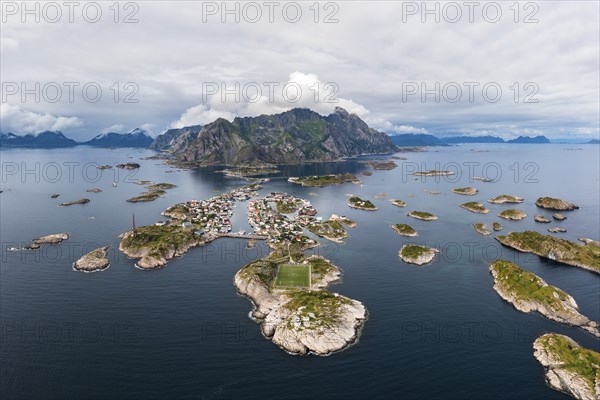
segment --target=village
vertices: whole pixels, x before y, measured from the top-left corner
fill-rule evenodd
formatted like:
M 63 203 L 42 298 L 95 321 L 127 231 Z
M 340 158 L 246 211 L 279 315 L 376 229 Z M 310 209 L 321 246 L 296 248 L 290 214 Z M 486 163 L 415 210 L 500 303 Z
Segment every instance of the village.
M 257 191 L 263 188 L 259 183 L 254 183 L 224 194 L 205 200 L 191 200 L 185 203 L 176 204 L 170 207 L 161 214 L 173 219 L 166 221 L 159 221 L 154 225 L 161 226 L 166 225 L 179 224 L 186 229 L 194 229 L 197 235 L 202 236 L 209 234 L 226 234 L 231 232 L 232 228 L 232 224 L 231 220 L 236 202 L 244 202 L 258 195 Z

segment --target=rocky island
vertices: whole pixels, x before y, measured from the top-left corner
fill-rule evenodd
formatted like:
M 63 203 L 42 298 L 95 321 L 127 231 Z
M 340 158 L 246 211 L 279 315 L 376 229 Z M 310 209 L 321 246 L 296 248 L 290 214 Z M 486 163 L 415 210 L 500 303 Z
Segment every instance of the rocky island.
M 68 206 L 82 204 L 86 204 L 90 202 L 92 200 L 85 198 L 84 198 L 74 201 L 60 203 L 59 206 Z
M 570 211 L 574 210 L 579 209 L 579 207 L 569 202 L 560 199 L 548 197 L 541 197 L 536 200 L 536 206 L 547 209 L 558 211 Z
M 419 265 L 423 265 L 429 263 L 434 259 L 436 254 L 439 253 L 439 249 L 417 245 L 410 244 L 402 246 L 399 252 L 399 255 L 403 262 Z
M 552 218 L 558 221 L 562 221 L 566 219 L 567 219 L 567 217 L 560 213 L 556 213 L 552 215 Z
M 486 224 L 482 223 L 474 223 L 473 226 L 476 232 L 480 233 L 482 235 L 487 236 L 491 234 L 491 231 L 487 228 Z
M 355 227 L 356 223 L 346 218 L 338 217 L 337 215 L 333 215 L 330 219 L 323 222 L 315 221 L 311 221 L 306 225 L 309 230 L 316 235 L 338 243 L 342 243 L 344 239 L 349 237 L 343 225 L 344 224 L 350 227 Z
M 69 235 L 66 233 L 60 233 L 56 234 L 52 234 L 33 239 L 33 243 L 37 245 L 44 244 L 57 244 L 69 239 Z
M 554 233 L 563 233 L 568 231 L 565 228 L 555 227 L 553 228 L 548 229 L 549 232 Z
M 567 336 L 554 333 L 547 333 L 537 338 L 533 344 L 534 356 L 544 368 L 546 382 L 551 388 L 569 395 L 579 400 L 595 400 L 600 399 L 600 353 L 583 347 Z
M 132 203 L 145 202 L 149 202 L 153 201 L 157 199 L 163 195 L 167 192 L 163 190 L 149 190 L 151 191 L 144 192 L 139 195 L 140 196 L 135 196 L 126 200 L 128 202 Z
M 498 214 L 498 216 L 504 219 L 518 221 L 523 219 L 527 217 L 526 213 L 520 210 L 516 209 L 507 209 Z
M 392 229 L 398 233 L 399 235 L 413 237 L 418 235 L 417 231 L 409 225 L 405 224 L 395 224 L 391 225 Z
M 459 208 L 460 207 L 474 213 L 487 214 L 490 210 L 486 208 L 485 208 L 483 204 L 478 202 L 469 202 L 465 203 L 459 204 Z
M 428 176 L 426 177 L 433 176 L 446 176 L 453 175 L 456 173 L 455 172 L 443 170 L 430 170 L 428 171 L 424 171 L 416 172 L 412 175 L 419 176 Z
M 368 161 L 364 163 L 370 166 L 375 170 L 391 170 L 397 168 L 398 165 L 393 161 Z
M 139 169 L 141 166 L 140 164 L 136 163 L 125 163 L 121 164 L 117 164 L 116 167 L 120 169 L 124 169 L 129 170 Z
M 226 176 L 244 178 L 256 177 L 266 175 L 278 173 L 281 171 L 270 165 L 240 165 L 226 169 L 219 171 Z
M 127 202 L 135 203 L 140 202 L 149 202 L 153 201 L 166 194 L 166 190 L 171 189 L 177 187 L 176 185 L 169 183 L 159 183 L 153 184 L 148 181 L 139 181 L 135 184 L 146 184 L 150 183 L 146 188 L 150 190 L 142 193 L 138 196 L 133 197 L 128 199 Z
M 368 200 L 364 200 L 358 197 L 354 196 L 349 198 L 348 203 L 348 207 L 364 210 L 371 211 L 375 211 L 378 209 L 377 208 L 372 202 Z
M 73 268 L 78 271 L 89 272 L 101 271 L 107 269 L 110 264 L 107 253 L 110 246 L 105 246 L 93 250 L 86 254 L 80 258 L 73 264 Z
M 438 217 L 432 214 L 427 212 L 417 211 L 412 211 L 407 214 L 407 216 L 418 219 L 426 221 L 433 221 L 438 219 Z
M 341 274 L 338 268 L 326 259 L 317 256 L 307 257 L 296 253 L 294 264 L 286 263 L 288 257 L 280 258 L 275 252 L 266 258 L 248 264 L 235 275 L 234 282 L 239 292 L 251 299 L 255 306 L 252 317 L 261 323 L 261 329 L 264 336 L 271 339 L 274 343 L 289 353 L 303 355 L 309 354 L 326 355 L 339 351 L 356 341 L 367 314 L 364 306 L 358 301 L 324 290 L 331 283 L 338 281 Z M 310 271 L 307 275 L 308 281 L 295 282 L 289 278 L 295 273 L 299 275 L 304 271 Z
M 569 295 L 555 286 L 549 285 L 542 279 L 533 273 L 523 270 L 517 265 L 508 261 L 498 260 L 490 265 L 489 269 L 494 278 L 494 290 L 505 300 L 514 305 L 516 309 L 525 313 L 536 312 L 551 320 L 581 328 L 599 338 L 598 324 L 579 313 L 578 306 L 574 299 Z
M 565 264 L 578 267 L 600 274 L 600 247 L 591 244 L 581 245 L 562 239 L 532 231 L 526 231 L 524 232 L 511 232 L 506 236 L 497 236 L 496 238 L 501 244 L 519 251 L 524 252 L 532 253 L 544 258 L 550 259 Z
M 87 189 L 86 192 L 94 193 L 98 193 L 102 192 L 102 190 L 98 188 L 90 188 L 92 189 Z
M 579 238 L 577 239 L 587 245 L 593 246 L 600 247 L 600 241 L 598 241 L 588 238 Z
M 391 199 L 390 202 L 394 205 L 398 207 L 406 207 L 407 204 L 404 201 L 396 199 Z
M 292 183 L 299 184 L 303 186 L 312 187 L 323 187 L 327 186 L 340 184 L 348 182 L 356 183 L 360 183 L 360 181 L 355 175 L 348 173 L 340 174 L 321 175 L 302 177 L 291 177 L 287 180 Z
M 136 263 L 137 267 L 143 269 L 151 269 L 164 266 L 170 259 L 183 255 L 192 247 L 202 244 L 204 241 L 190 229 L 186 229 L 178 225 L 167 225 L 161 226 L 152 225 L 136 228 L 136 231 L 129 231 L 123 234 L 119 249 L 130 258 L 139 259 Z
M 234 282 L 239 292 L 251 299 L 255 306 L 252 317 L 260 322 L 263 335 L 291 354 L 306 354 L 327 355 L 341 350 L 355 342 L 366 317 L 366 308 L 358 301 L 324 290 L 331 283 L 338 281 L 341 274 L 338 268 L 325 258 L 315 256 L 307 257 L 303 251 L 319 245 L 302 234 L 302 227 L 320 222 L 313 219 L 315 211 L 307 200 L 298 199 L 302 203 L 297 215 L 291 219 L 272 207 L 273 203 L 292 196 L 282 193 L 273 193 L 266 198 L 253 200 L 248 205 L 248 216 L 250 224 L 257 233 L 268 235 L 267 244 L 273 251 L 266 257 L 248 264 L 235 275 Z M 329 221 L 351 223 L 347 218 L 333 215 Z
M 178 187 L 174 184 L 168 183 L 157 183 L 155 184 L 150 184 L 150 185 L 146 187 L 151 190 L 165 190 L 172 189 Z
M 525 200 L 521 197 L 512 195 L 499 195 L 499 196 L 490 199 L 487 201 L 494 204 L 515 203 L 521 203 Z
M 501 224 L 497 222 L 493 222 L 492 227 L 494 231 L 501 231 L 503 228 L 502 224 Z
M 472 196 L 478 194 L 479 191 L 475 188 L 471 187 L 466 187 L 462 188 L 456 188 L 452 189 L 452 192 L 458 194 Z
M 539 214 L 534 216 L 534 221 L 540 223 L 551 223 L 551 220 Z

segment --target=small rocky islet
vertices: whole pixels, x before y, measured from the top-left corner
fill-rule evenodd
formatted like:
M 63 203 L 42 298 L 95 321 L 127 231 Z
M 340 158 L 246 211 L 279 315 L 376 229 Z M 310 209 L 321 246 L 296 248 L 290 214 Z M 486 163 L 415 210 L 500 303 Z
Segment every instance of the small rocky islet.
M 390 226 L 392 227 L 392 229 L 400 235 L 404 236 L 413 237 L 418 236 L 418 234 L 416 230 L 409 225 L 405 224 L 394 224 Z
M 33 239 L 33 243 L 38 245 L 43 244 L 57 244 L 69 239 L 69 234 L 65 233 L 58 233 L 56 234 L 51 234 L 43 236 Z
M 564 228 L 558 227 L 548 228 L 548 232 L 555 233 L 564 233 L 568 231 Z
M 474 213 L 486 214 L 490 212 L 490 210 L 486 208 L 485 208 L 483 204 L 478 202 L 469 202 L 465 203 L 459 204 L 459 208 L 460 207 Z
M 373 161 L 369 161 L 363 162 L 367 165 L 371 167 L 375 170 L 391 170 L 396 168 L 399 166 L 393 161 L 379 161 L 375 160 Z
M 421 211 L 411 211 L 406 215 L 413 218 L 422 220 L 427 221 L 434 221 L 438 219 L 438 217 L 430 213 Z
M 536 206 L 542 208 L 557 211 L 570 211 L 579 209 L 579 207 L 572 203 L 565 201 L 561 199 L 549 197 L 540 197 L 535 202 Z
M 377 208 L 372 202 L 368 200 L 364 200 L 356 196 L 353 196 L 348 199 L 348 203 L 347 205 L 352 208 L 369 211 L 375 211 L 378 209 Z
M 482 235 L 487 236 L 491 234 L 492 232 L 487 228 L 486 224 L 482 223 L 474 223 L 473 226 L 476 232 L 480 233 Z
M 551 223 L 551 220 L 539 214 L 534 216 L 534 221 L 540 223 Z
M 496 204 L 515 203 L 513 204 L 520 203 L 521 203 L 525 200 L 522 197 L 513 195 L 509 195 L 503 194 L 505 195 L 500 195 L 496 197 L 492 198 L 487 201 L 490 203 Z
M 172 189 L 177 187 L 176 185 L 169 183 L 153 183 L 148 181 L 139 181 L 135 184 L 150 184 L 145 187 L 149 190 L 144 192 L 137 196 L 127 199 L 127 202 L 133 203 L 144 202 L 149 202 L 153 201 L 166 194 L 166 190 Z M 143 182 L 139 183 L 138 182 Z
M 507 209 L 498 214 L 499 217 L 508 220 L 519 221 L 527 217 L 526 213 L 520 210 L 516 209 Z
M 116 167 L 117 168 L 121 169 L 132 170 L 141 168 L 141 165 L 138 163 L 133 163 L 129 162 L 131 163 L 125 163 L 117 164 Z
M 560 213 L 556 213 L 552 216 L 554 220 L 561 221 L 568 219 L 567 218 L 567 217 Z
M 476 188 L 470 187 L 465 187 L 463 188 L 456 188 L 452 189 L 452 192 L 458 194 L 462 195 L 473 196 L 479 193 L 479 192 Z
M 437 249 L 419 245 L 407 244 L 403 245 L 399 252 L 399 256 L 403 261 L 407 263 L 419 265 L 424 265 L 430 263 L 434 259 L 436 255 L 440 251 Z
M 104 270 L 108 268 L 110 264 L 108 257 L 108 250 L 110 246 L 106 246 L 104 247 L 100 247 L 91 251 L 80 258 L 72 265 L 75 270 L 86 272 L 93 272 L 100 271 Z
M 390 199 L 390 202 L 394 205 L 398 207 L 405 207 L 407 206 L 406 202 L 402 201 L 403 200 L 394 199 Z
M 78 200 L 60 203 L 59 206 L 63 207 L 75 205 L 81 205 L 89 203 L 91 200 L 87 198 L 83 198 Z

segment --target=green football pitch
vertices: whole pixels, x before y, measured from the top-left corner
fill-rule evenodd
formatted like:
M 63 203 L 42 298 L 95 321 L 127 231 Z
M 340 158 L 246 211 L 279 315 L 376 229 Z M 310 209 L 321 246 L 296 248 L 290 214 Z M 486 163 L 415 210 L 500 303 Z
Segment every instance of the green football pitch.
M 277 275 L 273 286 L 283 288 L 292 288 L 310 287 L 310 265 L 281 264 L 278 269 Z

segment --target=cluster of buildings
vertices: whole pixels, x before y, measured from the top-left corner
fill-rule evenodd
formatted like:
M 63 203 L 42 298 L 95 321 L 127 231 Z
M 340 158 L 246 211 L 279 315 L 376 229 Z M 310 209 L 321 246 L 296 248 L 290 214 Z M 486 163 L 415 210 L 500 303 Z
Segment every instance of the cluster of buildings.
M 285 193 L 272 193 L 265 198 L 250 201 L 248 205 L 248 221 L 258 235 L 269 235 L 269 241 L 274 243 L 281 242 L 311 242 L 313 241 L 304 235 L 302 225 L 300 219 L 304 217 L 310 218 L 307 213 L 314 215 L 316 212 L 310 203 L 306 200 L 300 199 Z M 282 202 L 294 202 L 297 206 L 297 216 L 292 219 L 274 209 L 271 203 Z
M 197 229 L 196 233 L 203 236 L 206 232 L 219 233 L 229 233 L 232 229 L 232 224 L 231 219 L 233 215 L 235 203 L 237 201 L 245 201 L 257 195 L 256 191 L 262 188 L 259 184 L 252 184 L 206 200 L 191 200 L 177 206 L 183 209 L 185 216 L 184 221 L 180 221 L 173 220 L 169 222 L 160 221 L 155 224 L 160 225 L 164 225 L 168 223 L 181 223 L 182 227 L 188 229 Z

